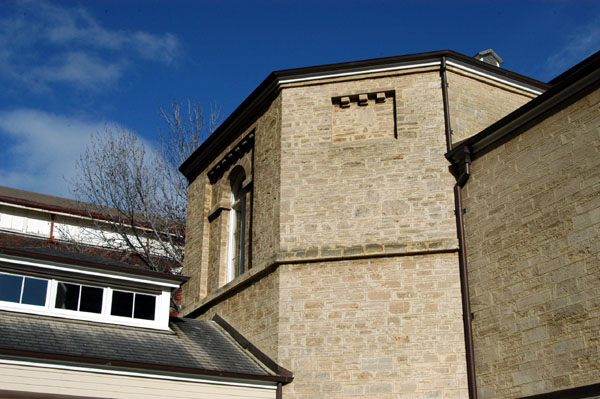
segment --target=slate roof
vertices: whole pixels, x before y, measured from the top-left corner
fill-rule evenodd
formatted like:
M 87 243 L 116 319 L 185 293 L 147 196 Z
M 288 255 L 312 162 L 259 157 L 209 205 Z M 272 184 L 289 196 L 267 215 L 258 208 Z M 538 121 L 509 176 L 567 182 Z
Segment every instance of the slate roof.
M 248 353 L 223 329 L 215 321 L 172 318 L 170 325 L 171 331 L 157 331 L 139 328 L 116 326 L 0 311 L 0 356 L 76 362 L 97 366 L 108 366 L 158 370 L 184 373 L 287 382 L 287 377 L 278 376 L 263 366 Z

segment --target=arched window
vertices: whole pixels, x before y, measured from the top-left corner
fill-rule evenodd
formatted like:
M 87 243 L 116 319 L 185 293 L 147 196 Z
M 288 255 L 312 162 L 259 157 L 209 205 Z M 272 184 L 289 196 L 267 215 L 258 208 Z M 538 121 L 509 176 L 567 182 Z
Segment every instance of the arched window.
M 243 169 L 240 168 L 233 171 L 230 178 L 231 188 L 231 206 L 229 230 L 229 251 L 228 274 L 228 282 L 241 274 L 245 271 L 246 219 L 246 191 L 242 185 L 246 177 Z

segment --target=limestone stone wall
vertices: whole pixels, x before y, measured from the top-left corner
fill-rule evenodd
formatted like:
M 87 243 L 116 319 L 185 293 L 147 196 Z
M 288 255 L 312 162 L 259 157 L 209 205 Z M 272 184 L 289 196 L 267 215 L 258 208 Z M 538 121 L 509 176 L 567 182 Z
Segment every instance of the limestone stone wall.
M 281 198 L 280 243 L 281 251 L 322 251 L 363 245 L 437 241 L 447 239 L 455 240 L 452 190 L 453 180 L 443 155 L 446 148 L 439 68 L 369 78 L 324 82 L 319 84 L 286 87 L 282 93 L 281 172 Z M 392 93 L 381 104 L 376 101 L 377 93 Z M 346 96 L 351 100 L 348 108 L 343 108 L 338 101 Z M 370 97 L 364 107 L 357 103 L 361 94 Z
M 210 319 L 217 313 L 261 350 L 273 359 L 277 359 L 279 352 L 279 326 L 281 319 L 279 304 L 279 294 L 280 277 L 278 271 L 269 274 L 236 294 L 218 302 L 205 313 L 199 316 L 200 319 Z
M 472 163 L 472 175 L 464 190 L 465 221 L 470 280 L 476 366 L 480 398 L 513 398 L 571 388 L 600 382 L 600 239 L 600 91 L 597 90 Z
M 447 72 L 449 105 L 451 118 L 451 126 L 453 131 L 452 142 L 454 143 L 467 138 L 479 132 L 537 96 L 538 95 L 486 78 L 456 68 L 450 67 Z
M 188 201 L 186 227 L 186 237 L 184 267 L 183 274 L 191 279 L 182 286 L 182 308 L 184 314 L 192 310 L 192 305 L 198 302 L 207 295 L 209 233 L 207 217 L 211 206 L 211 187 L 205 172 L 197 177 L 190 185 L 188 189 Z
M 263 114 L 220 154 L 216 156 L 213 162 L 188 186 L 188 209 L 186 243 L 186 254 L 183 274 L 192 278 L 183 286 L 183 315 L 193 311 L 203 298 L 227 283 L 227 261 L 229 229 L 228 216 L 230 206 L 228 174 L 236 166 L 242 166 L 246 172 L 248 189 L 252 194 L 247 203 L 247 230 L 252 233 L 247 235 L 247 255 L 251 262 L 250 266 L 262 267 L 275 257 L 279 235 L 279 177 L 280 139 L 280 99 L 276 98 L 268 107 Z M 209 179 L 209 172 L 222 163 L 221 177 Z M 253 135 L 254 144 L 249 147 L 242 143 Z M 233 155 L 234 161 L 223 163 Z M 242 150 L 235 150 L 242 145 Z M 257 201 L 261 206 L 254 206 Z
M 294 372 L 294 382 L 284 387 L 284 398 L 467 398 L 466 372 L 460 289 L 456 253 L 284 265 L 240 292 L 215 304 L 201 318 L 210 318 L 217 312 L 262 350 L 283 366 Z
M 283 84 L 281 94 L 251 128 L 256 130 L 253 157 L 252 270 L 229 283 L 215 289 L 210 282 L 198 301 L 188 304 L 188 312 L 203 304 L 204 313 L 197 317 L 208 318 L 217 313 L 280 364 L 294 372 L 295 381 L 284 388 L 286 398 L 467 398 L 467 392 L 453 191 L 455 180 L 444 157 L 446 150 L 441 82 L 438 66 Z M 197 198 L 213 189 L 195 181 L 190 198 L 193 234 L 215 235 L 217 242 L 219 232 L 206 231 L 196 213 L 207 212 L 207 205 Z M 211 261 L 197 254 L 207 246 L 200 238 L 187 237 L 193 255 L 186 254 L 186 274 L 199 270 L 195 280 L 202 282 Z M 456 111 L 465 122 L 478 117 L 459 106 Z M 485 84 L 468 82 L 473 92 L 491 90 Z M 267 266 L 270 273 L 259 273 Z M 507 91 L 506 97 L 519 94 Z
M 263 114 L 259 120 L 256 127 L 254 170 L 254 204 L 252 218 L 252 257 L 253 267 L 261 268 L 271 263 L 279 249 L 280 225 L 280 206 L 281 190 L 280 186 L 281 144 L 281 112 L 282 103 L 280 95 L 270 106 L 268 111 Z
M 284 388 L 284 398 L 467 398 L 465 355 L 461 310 L 460 287 L 456 253 L 442 255 L 416 256 L 286 265 L 280 267 L 280 287 L 279 362 L 294 372 L 294 382 Z

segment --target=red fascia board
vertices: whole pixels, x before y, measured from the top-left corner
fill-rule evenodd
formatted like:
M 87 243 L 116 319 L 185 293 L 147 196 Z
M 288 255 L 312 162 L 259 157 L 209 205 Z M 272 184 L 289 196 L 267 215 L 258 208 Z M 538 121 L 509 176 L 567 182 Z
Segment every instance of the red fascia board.
M 46 204 L 33 201 L 11 198 L 13 197 L 0 196 L 0 202 L 4 202 L 26 207 L 36 208 L 46 210 L 52 212 L 60 212 L 95 219 L 127 225 L 132 225 L 131 221 L 128 219 L 122 219 L 95 212 L 89 212 L 84 210 L 73 208 L 69 208 Z M 137 227 L 151 229 L 149 225 L 137 222 L 133 225 Z

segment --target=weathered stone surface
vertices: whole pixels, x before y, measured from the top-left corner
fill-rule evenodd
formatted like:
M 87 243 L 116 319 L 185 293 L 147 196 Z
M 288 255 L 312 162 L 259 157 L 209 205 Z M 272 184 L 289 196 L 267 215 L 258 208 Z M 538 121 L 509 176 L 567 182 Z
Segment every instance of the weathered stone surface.
M 596 383 L 600 374 L 600 293 L 599 288 L 600 274 L 600 90 L 592 93 L 510 141 L 472 162 L 472 176 L 464 190 L 465 221 L 474 319 L 473 323 L 476 364 L 480 388 L 480 398 L 511 398 L 543 393 Z
M 227 232 L 226 215 L 208 221 L 208 213 L 219 200 L 227 201 L 225 191 L 202 175 L 190 184 L 190 195 L 186 262 L 184 274 L 191 276 L 184 302 L 187 313 L 210 300 L 211 307 L 199 317 L 208 318 L 217 312 L 277 362 L 294 371 L 294 382 L 284 387 L 285 398 L 467 398 L 467 391 L 453 190 L 455 180 L 448 170 L 440 74 L 437 67 L 425 67 L 385 73 L 284 84 L 278 97 L 242 137 L 254 129 L 255 141 L 252 151 L 238 162 L 252 162 L 253 206 L 251 214 L 252 238 L 252 269 L 226 285 L 222 280 Z M 479 102 L 488 101 L 489 89 L 508 101 L 486 114 L 483 122 L 490 124 L 527 99 L 524 95 L 490 80 L 469 75 L 454 79 L 449 91 L 456 90 L 454 109 L 466 135 L 475 134 L 479 116 L 464 105 L 466 92 Z M 532 332 L 530 340 L 541 337 Z

